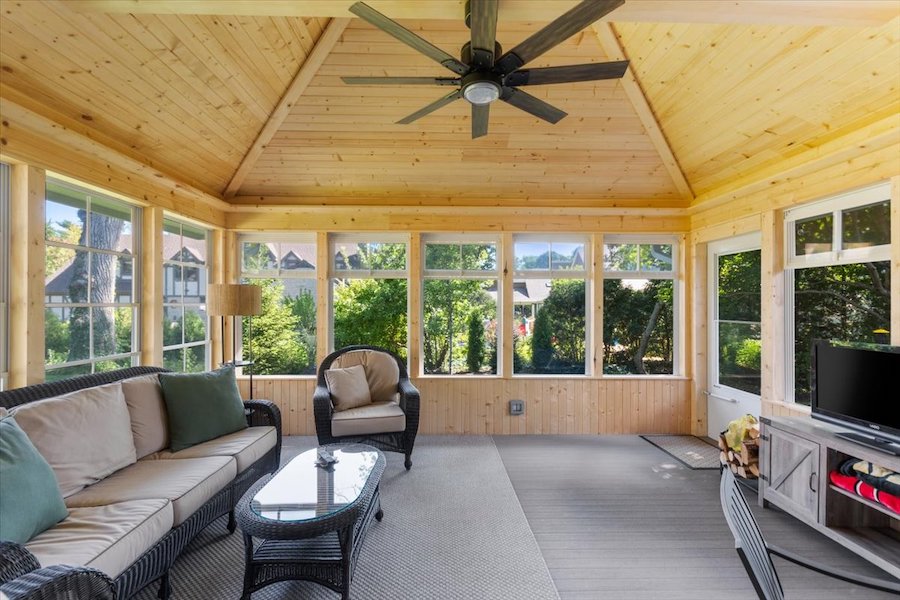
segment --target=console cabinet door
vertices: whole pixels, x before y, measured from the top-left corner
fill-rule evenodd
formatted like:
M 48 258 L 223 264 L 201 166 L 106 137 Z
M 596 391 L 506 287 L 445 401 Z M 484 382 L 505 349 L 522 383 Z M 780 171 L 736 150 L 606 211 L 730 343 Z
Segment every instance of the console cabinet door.
M 769 426 L 767 433 L 769 438 L 767 442 L 769 446 L 767 472 L 768 481 L 765 487 L 764 499 L 781 508 L 797 518 L 810 523 L 816 523 L 818 519 L 819 452 L 820 448 L 819 444 Z

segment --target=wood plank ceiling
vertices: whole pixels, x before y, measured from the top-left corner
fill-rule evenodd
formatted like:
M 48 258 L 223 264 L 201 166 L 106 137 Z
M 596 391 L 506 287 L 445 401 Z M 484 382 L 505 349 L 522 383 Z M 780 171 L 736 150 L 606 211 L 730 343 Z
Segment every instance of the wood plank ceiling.
M 342 75 L 447 76 L 450 72 L 360 20 L 352 20 L 237 188 L 236 203 L 389 204 L 450 204 L 454 202 L 520 205 L 681 207 L 690 201 L 674 182 L 650 136 L 620 81 L 530 87 L 528 91 L 570 113 L 554 127 L 500 102 L 492 105 L 489 136 L 471 141 L 468 103 L 460 100 L 408 126 L 394 122 L 448 92 L 446 88 L 345 86 Z M 93 138 L 220 198 L 332 17 L 345 16 L 341 2 L 296 1 L 127 3 L 3 0 L 0 15 L 0 96 L 59 122 L 88 127 Z M 709 3 L 630 0 L 620 11 L 636 21 L 647 21 L 655 12 L 669 20 L 730 21 L 734 24 L 618 22 L 612 13 L 613 28 L 659 126 L 695 194 L 699 195 L 881 120 L 900 119 L 900 10 L 897 3 L 857 2 L 856 19 L 836 27 L 843 14 L 824 3 L 819 17 L 805 3 L 781 2 L 784 25 L 758 25 L 776 18 L 764 2 L 722 3 L 708 12 Z M 404 3 L 372 1 L 375 6 L 453 55 L 469 37 L 461 18 L 446 18 L 463 4 L 454 0 L 428 0 L 430 20 L 415 20 Z M 498 39 L 507 50 L 535 30 L 572 3 L 533 2 L 540 21 L 522 21 L 529 5 L 521 0 L 502 0 Z M 587 29 L 528 65 L 545 66 L 608 60 L 595 30 Z M 242 13 L 240 17 L 211 14 L 225 6 Z M 292 16 L 305 7 L 312 16 Z

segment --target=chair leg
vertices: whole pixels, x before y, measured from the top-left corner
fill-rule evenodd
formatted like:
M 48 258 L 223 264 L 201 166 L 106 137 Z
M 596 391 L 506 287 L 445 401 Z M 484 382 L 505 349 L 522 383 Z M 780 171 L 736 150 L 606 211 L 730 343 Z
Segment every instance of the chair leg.
M 411 453 L 406 453 L 405 456 L 405 460 L 404 465 L 407 471 L 411 469 L 412 464 L 411 457 Z
M 233 533 L 236 529 L 235 513 L 233 508 L 228 514 L 228 518 L 227 529 L 229 534 Z

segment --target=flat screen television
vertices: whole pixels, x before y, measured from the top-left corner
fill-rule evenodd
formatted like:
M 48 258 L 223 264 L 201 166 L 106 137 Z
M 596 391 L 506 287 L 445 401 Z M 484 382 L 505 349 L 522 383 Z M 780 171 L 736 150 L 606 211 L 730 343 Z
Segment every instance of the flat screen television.
M 813 344 L 811 401 L 812 417 L 848 429 L 837 435 L 891 454 L 900 454 L 900 347 L 875 345 L 864 347 L 847 346 L 817 339 Z

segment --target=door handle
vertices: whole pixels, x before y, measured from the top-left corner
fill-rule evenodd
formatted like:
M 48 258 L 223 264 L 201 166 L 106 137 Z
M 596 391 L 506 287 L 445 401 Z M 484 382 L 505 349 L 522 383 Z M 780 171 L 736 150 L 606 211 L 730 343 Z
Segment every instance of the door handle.
M 810 475 L 809 480 L 809 487 L 812 492 L 817 492 L 817 473 L 813 471 Z

